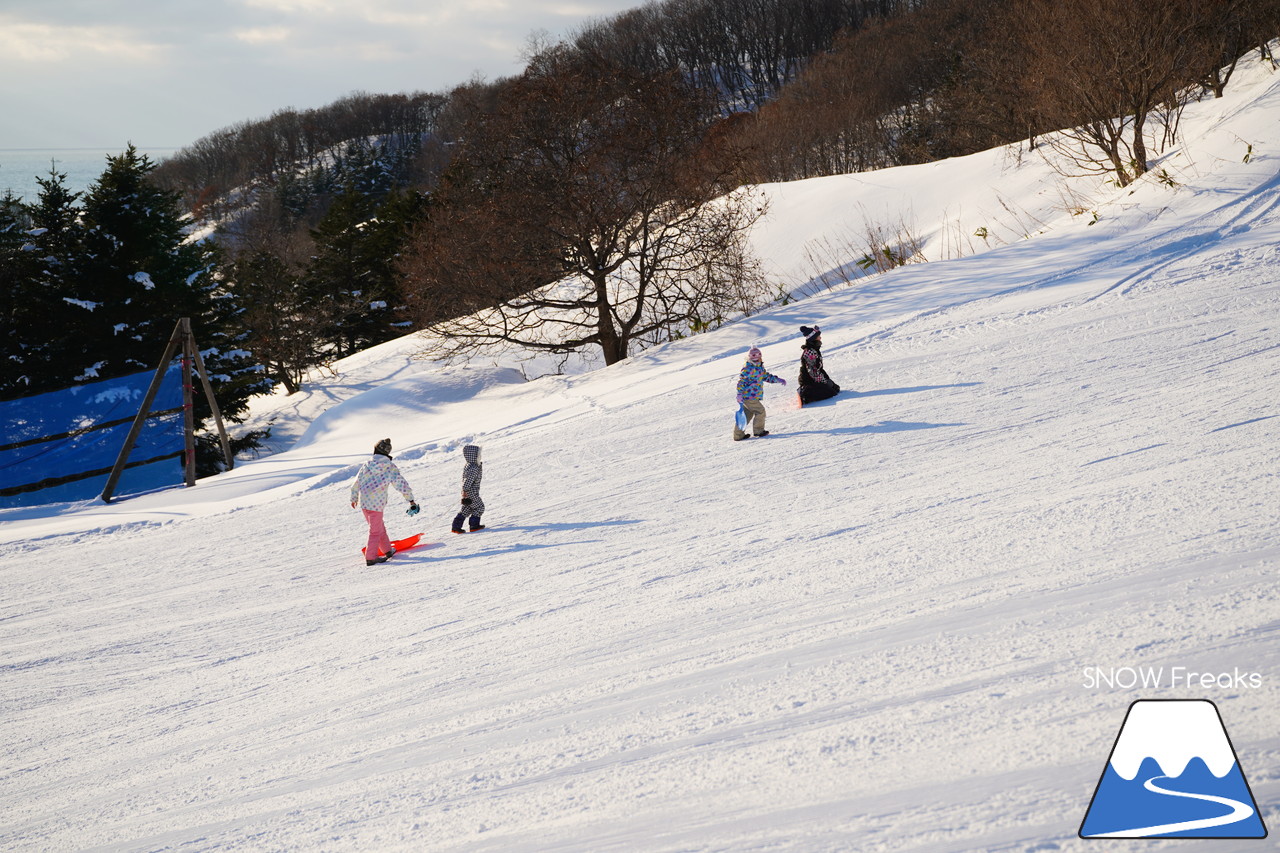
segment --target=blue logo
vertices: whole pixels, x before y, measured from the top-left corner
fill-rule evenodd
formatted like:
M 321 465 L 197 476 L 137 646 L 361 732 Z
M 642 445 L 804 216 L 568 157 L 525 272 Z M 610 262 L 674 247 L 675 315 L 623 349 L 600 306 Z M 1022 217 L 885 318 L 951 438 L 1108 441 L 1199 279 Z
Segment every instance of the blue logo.
M 1267 831 L 1215 704 L 1207 700 L 1137 700 L 1130 706 L 1078 834 L 1082 838 L 1210 838 L 1263 839 Z

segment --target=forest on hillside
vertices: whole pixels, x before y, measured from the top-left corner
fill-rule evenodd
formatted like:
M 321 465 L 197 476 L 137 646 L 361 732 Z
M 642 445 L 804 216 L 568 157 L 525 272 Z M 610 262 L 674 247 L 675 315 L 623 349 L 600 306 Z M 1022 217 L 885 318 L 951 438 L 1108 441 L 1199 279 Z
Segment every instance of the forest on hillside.
M 531 45 L 525 71 L 509 79 L 465 81 L 448 92 L 354 93 L 318 110 L 287 109 L 211 133 L 158 164 L 126 151 L 83 198 L 68 192 L 55 172 L 35 202 L 0 201 L 0 313 L 7 327 L 0 398 L 12 398 L 140 369 L 179 313 L 194 314 L 198 331 L 234 357 L 219 376 L 238 402 L 275 382 L 292 391 L 317 367 L 414 329 L 430 329 L 438 357 L 463 356 L 481 346 L 512 345 L 554 353 L 591 350 L 610 363 L 650 344 L 695 333 L 775 300 L 743 238 L 762 211 L 751 185 L 926 162 L 1025 140 L 1059 147 L 1082 173 L 1102 173 L 1121 186 L 1140 179 L 1177 134 L 1180 109 L 1191 99 L 1222 95 L 1241 56 L 1271 57 L 1267 43 L 1280 34 L 1279 0 L 653 0 L 619 15 L 587 22 L 559 44 Z

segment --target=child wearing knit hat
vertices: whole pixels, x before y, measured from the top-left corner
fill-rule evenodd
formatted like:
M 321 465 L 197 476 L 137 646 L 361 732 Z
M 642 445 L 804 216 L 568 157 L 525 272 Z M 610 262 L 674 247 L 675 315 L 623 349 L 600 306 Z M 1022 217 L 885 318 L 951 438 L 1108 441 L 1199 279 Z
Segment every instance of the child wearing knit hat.
M 409 503 L 408 515 L 416 515 L 419 510 L 411 488 L 393 461 L 391 455 L 392 446 L 390 438 L 384 438 L 375 443 L 373 456 L 360 468 L 356 479 L 350 488 L 350 501 L 353 508 L 361 508 L 368 524 L 369 534 L 365 551 L 366 565 L 370 566 L 384 562 L 394 556 L 396 550 L 385 529 L 384 514 L 387 504 L 389 487 L 395 487 Z
M 840 392 L 840 386 L 834 382 L 824 369 L 822 357 L 820 352 L 822 344 L 820 327 L 801 326 L 800 331 L 804 338 L 801 354 L 801 366 L 798 382 L 798 395 L 802 406 L 811 403 L 827 399 L 834 396 Z
M 733 439 L 739 441 L 749 437 L 746 431 L 747 421 L 751 419 L 753 433 L 757 438 L 770 434 L 765 427 L 766 412 L 762 400 L 764 382 L 786 385 L 786 380 L 769 373 L 764 367 L 761 350 L 753 346 L 749 351 L 737 384 L 737 400 L 740 405 L 739 421 L 735 423 Z

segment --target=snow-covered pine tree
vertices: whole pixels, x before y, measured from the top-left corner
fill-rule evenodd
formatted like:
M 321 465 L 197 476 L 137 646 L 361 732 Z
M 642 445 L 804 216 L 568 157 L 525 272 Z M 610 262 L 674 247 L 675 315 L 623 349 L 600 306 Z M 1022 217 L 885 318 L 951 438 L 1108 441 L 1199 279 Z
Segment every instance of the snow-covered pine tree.
M 3 283 L 5 309 L 4 362 L 7 368 L 0 379 L 0 399 L 10 399 L 65 387 L 84 367 L 77 350 L 78 324 L 85 309 L 68 296 L 67 279 L 80 242 L 78 195 L 66 186 L 67 175 L 51 167 L 48 177 L 36 177 L 41 190 L 33 203 L 8 197 L 0 214 L 4 257 L 0 279 Z
M 315 242 L 315 253 L 305 275 L 311 303 L 325 318 L 323 337 L 338 358 L 349 355 L 367 346 L 371 333 L 376 335 L 376 311 L 369 310 L 371 284 L 363 258 L 363 224 L 373 216 L 375 199 L 348 186 L 334 198 L 327 212 L 310 234 Z
M 382 201 L 373 220 L 366 225 L 367 245 L 366 256 L 370 264 L 371 275 L 379 282 L 377 288 L 384 294 L 390 308 L 391 337 L 408 333 L 414 325 L 403 297 L 401 286 L 400 260 L 415 226 L 426 216 L 429 195 L 410 189 L 393 189 Z
M 233 291 L 225 286 L 218 275 L 205 294 L 208 298 L 204 313 L 191 315 L 196 341 L 207 370 L 223 420 L 235 425 L 243 422 L 250 398 L 270 392 L 273 384 L 250 345 L 251 332 L 242 321 L 244 308 Z M 223 469 L 224 458 L 216 431 L 197 433 L 197 476 L 205 476 Z M 230 434 L 232 454 L 255 448 L 270 431 L 246 431 Z M 195 414 L 198 424 L 205 424 L 212 415 L 202 394 L 195 394 Z
M 10 191 L 0 198 L 0 366 L 0 400 L 25 395 L 29 392 L 31 369 L 39 366 L 39 354 L 34 350 L 39 341 L 39 307 L 32 286 L 36 271 L 36 256 L 31 233 L 31 219 L 20 199 Z
M 267 245 L 239 252 L 227 269 L 228 278 L 233 284 L 237 300 L 246 306 L 240 324 L 249 330 L 248 346 L 265 367 L 270 378 L 283 384 L 289 395 L 297 391 L 309 370 L 326 363 L 319 332 L 325 326 L 310 303 L 300 275 L 283 256 Z
M 76 368 L 55 370 L 46 380 L 50 388 L 153 369 L 179 317 L 189 317 L 225 420 L 240 422 L 249 397 L 269 390 L 270 383 L 245 345 L 246 332 L 235 321 L 240 311 L 232 294 L 221 287 L 217 274 L 218 252 L 212 242 L 189 240 L 177 193 L 160 189 L 147 179 L 155 164 L 131 145 L 121 155 L 108 157 L 104 172 L 86 195 L 77 227 L 79 237 L 59 284 L 58 300 L 76 309 L 69 325 L 75 334 L 66 344 Z M 201 442 L 202 473 L 210 473 L 212 464 L 204 461 L 218 456 L 203 452 L 217 444 Z M 210 414 L 198 394 L 195 415 L 200 423 Z M 240 436 L 232 442 L 241 448 L 254 442 L 254 436 Z
M 213 283 L 214 249 L 210 244 L 187 242 L 176 195 L 157 188 L 145 180 L 155 164 L 130 145 L 123 154 L 107 158 L 107 167 L 86 195 L 82 218 L 83 246 L 64 298 L 81 307 L 79 346 L 84 372 L 77 380 L 126 374 L 155 367 L 154 362 L 179 317 L 191 317 L 199 340 L 204 336 L 198 318 L 207 313 Z
M 423 204 L 413 192 L 391 192 L 380 204 L 377 198 L 349 185 L 332 203 L 326 215 L 312 232 L 316 253 L 306 273 L 307 287 L 311 294 L 311 304 L 322 311 L 328 323 L 324 335 L 338 356 L 345 356 L 405 333 L 403 312 L 397 311 L 399 296 L 395 261 L 414 221 L 420 216 Z
M 29 347 L 31 369 L 27 389 L 18 393 L 23 395 L 62 388 L 70 384 L 73 377 L 83 372 L 85 366 L 77 350 L 81 330 L 79 324 L 85 309 L 70 296 L 69 280 L 82 247 L 83 232 L 80 226 L 80 194 L 67 187 L 67 175 L 51 166 L 48 176 L 36 178 L 40 188 L 36 200 L 26 208 L 31 222 L 29 251 L 36 264 L 25 286 L 39 308 Z

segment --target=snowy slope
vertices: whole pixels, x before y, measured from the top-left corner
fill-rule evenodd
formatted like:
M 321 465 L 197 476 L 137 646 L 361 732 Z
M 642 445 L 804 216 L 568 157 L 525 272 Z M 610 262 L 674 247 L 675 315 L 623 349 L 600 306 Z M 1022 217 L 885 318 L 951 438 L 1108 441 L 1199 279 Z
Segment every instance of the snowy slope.
M 1138 698 L 1210 698 L 1217 704 L 1266 822 L 1280 823 L 1279 412 L 1280 346 L 1280 77 L 1254 65 L 1227 98 L 1197 105 L 1183 121 L 1187 144 L 1163 164 L 1183 184 L 1174 190 L 1152 179 L 1126 191 L 1061 179 L 1035 158 L 998 151 L 913 169 L 768 187 L 774 203 L 756 242 L 781 281 L 800 286 L 813 276 L 805 244 L 839 242 L 885 199 L 902 197 L 931 257 L 945 258 L 956 234 L 1003 229 L 982 254 L 903 268 L 650 351 L 607 369 L 528 382 L 508 363 L 446 368 L 412 360 L 413 340 L 393 342 L 349 360 L 302 395 L 261 402 L 292 446 L 195 487 L 118 503 L 0 512 L 0 848 L 7 850 L 1094 850 L 1075 836 L 1129 703 Z M 801 324 L 822 324 L 829 372 L 852 393 L 800 411 L 776 385 L 767 387 L 770 438 L 730 442 L 733 384 L 747 346 L 760 344 L 770 369 L 794 380 Z M 387 434 L 425 512 L 415 520 L 389 512 L 393 536 L 422 528 L 437 545 L 367 570 L 359 556 L 364 526 L 345 498 L 356 464 Z M 466 442 L 484 445 L 487 532 L 449 535 Z M 1170 685 L 1170 670 L 1260 673 L 1258 687 Z M 1164 680 L 1144 690 L 1101 685 L 1089 671 L 1160 668 Z M 1022 241 L 1004 209 L 1023 211 L 1044 232 Z M 1062 197 L 1087 198 L 1100 217 L 1072 216 Z M 1211 849 L 1257 850 L 1257 842 L 1222 842 Z

